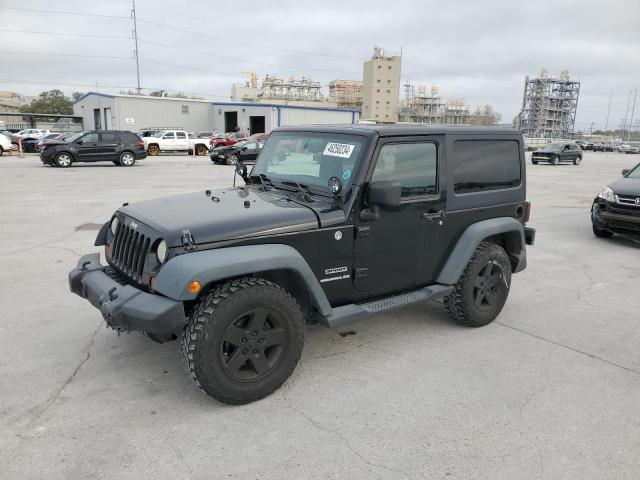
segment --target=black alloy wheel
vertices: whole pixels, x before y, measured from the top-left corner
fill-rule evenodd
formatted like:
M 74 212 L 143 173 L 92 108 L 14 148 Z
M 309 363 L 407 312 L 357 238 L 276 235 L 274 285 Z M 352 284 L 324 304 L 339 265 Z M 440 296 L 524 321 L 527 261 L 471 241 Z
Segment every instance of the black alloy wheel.
M 282 320 L 277 313 L 272 311 L 265 306 L 248 311 L 232 322 L 223 335 L 219 354 L 221 364 L 226 374 L 236 381 L 252 381 L 263 377 L 273 370 L 280 360 L 286 338 Z

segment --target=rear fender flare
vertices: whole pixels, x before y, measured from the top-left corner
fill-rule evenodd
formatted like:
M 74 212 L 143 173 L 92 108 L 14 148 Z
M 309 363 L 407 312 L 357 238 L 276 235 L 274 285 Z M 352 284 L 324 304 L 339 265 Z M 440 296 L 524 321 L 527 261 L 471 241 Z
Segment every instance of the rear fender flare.
M 169 260 L 161 269 L 155 280 L 154 287 L 155 291 L 172 299 L 180 301 L 195 300 L 199 294 L 189 292 L 187 287 L 189 282 L 197 280 L 203 287 L 220 281 L 245 275 L 258 275 L 262 272 L 270 272 L 276 270 L 290 271 L 302 278 L 312 303 L 324 317 L 331 313 L 331 306 L 315 275 L 300 253 L 291 246 L 280 244 L 261 244 L 214 249 L 194 252 L 177 256 Z
M 526 265 L 524 227 L 519 221 L 511 217 L 499 217 L 478 222 L 467 227 L 459 238 L 446 263 L 442 269 L 436 281 L 442 284 L 452 285 L 456 284 L 480 243 L 484 240 L 495 235 L 505 234 L 505 243 L 504 247 L 512 262 L 512 269 L 514 273 L 523 270 Z

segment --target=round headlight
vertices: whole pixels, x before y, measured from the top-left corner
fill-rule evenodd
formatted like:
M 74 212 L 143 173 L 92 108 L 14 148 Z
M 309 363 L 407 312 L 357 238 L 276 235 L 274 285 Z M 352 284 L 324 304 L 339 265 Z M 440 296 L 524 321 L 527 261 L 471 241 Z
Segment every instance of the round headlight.
M 167 243 L 163 240 L 161 240 L 157 247 L 156 252 L 157 257 L 158 261 L 162 264 L 167 260 L 168 252 Z
M 115 235 L 116 234 L 119 223 L 118 217 L 116 216 L 114 216 L 111 222 L 110 228 L 113 235 Z

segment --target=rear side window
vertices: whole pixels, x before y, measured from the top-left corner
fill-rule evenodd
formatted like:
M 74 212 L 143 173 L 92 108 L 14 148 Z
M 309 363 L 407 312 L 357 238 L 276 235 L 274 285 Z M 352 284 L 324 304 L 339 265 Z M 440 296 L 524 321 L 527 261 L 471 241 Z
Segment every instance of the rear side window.
M 119 134 L 123 141 L 128 144 L 133 144 L 137 143 L 141 140 L 140 139 L 136 134 L 129 132 L 120 132 Z
M 521 168 L 518 142 L 513 140 L 460 140 L 454 142 L 453 161 L 453 167 L 454 189 L 455 193 L 463 193 L 510 188 L 520 185 L 521 179 Z
M 101 141 L 105 143 L 118 143 L 119 141 L 118 137 L 113 133 L 105 133 L 101 134 Z

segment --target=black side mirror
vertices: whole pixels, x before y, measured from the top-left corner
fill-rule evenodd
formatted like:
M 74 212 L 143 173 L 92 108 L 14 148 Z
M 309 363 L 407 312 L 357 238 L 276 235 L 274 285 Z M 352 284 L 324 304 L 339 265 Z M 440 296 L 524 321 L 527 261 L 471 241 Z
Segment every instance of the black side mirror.
M 235 173 L 241 177 L 246 183 L 247 180 L 247 168 L 245 164 L 239 161 L 238 161 L 235 168 Z
M 621 173 L 622 173 L 623 176 L 626 176 L 630 171 L 630 169 L 623 169 Z
M 366 197 L 367 204 L 377 206 L 391 208 L 399 206 L 401 203 L 401 186 L 399 182 L 395 181 L 377 181 L 369 184 Z
M 240 149 L 243 151 L 247 151 L 249 149 L 245 146 L 244 146 Z
M 77 143 L 79 145 L 83 144 L 83 140 L 78 140 L 74 143 Z

